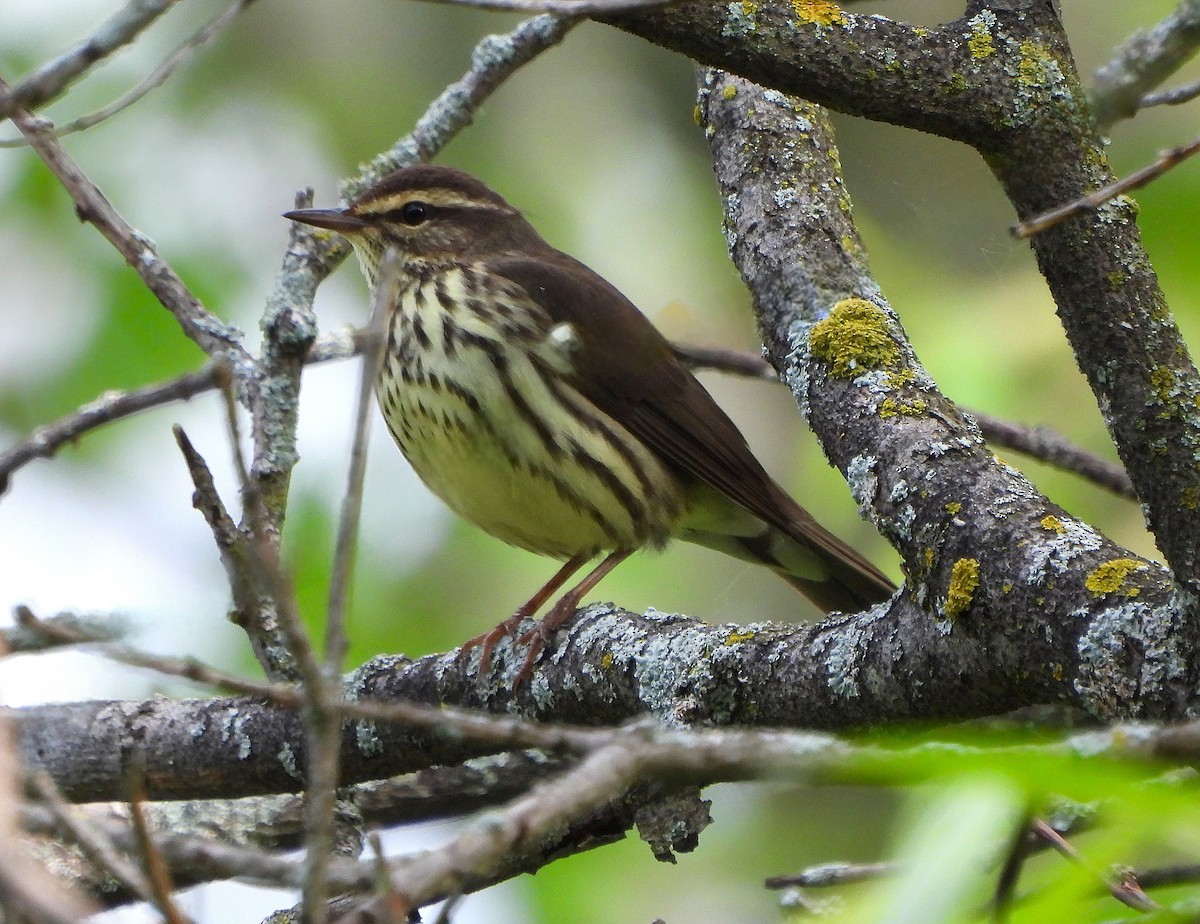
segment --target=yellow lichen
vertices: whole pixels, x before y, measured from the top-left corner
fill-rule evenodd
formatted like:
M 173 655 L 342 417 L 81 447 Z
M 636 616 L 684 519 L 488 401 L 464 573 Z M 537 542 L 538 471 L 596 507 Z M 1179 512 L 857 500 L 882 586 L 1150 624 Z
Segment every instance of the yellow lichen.
M 611 652 L 606 652 L 601 656 L 600 665 L 602 669 L 607 670 L 611 668 L 615 659 Z
M 1126 584 L 1128 576 L 1133 573 L 1147 569 L 1148 565 L 1143 561 L 1127 558 L 1110 560 L 1099 565 L 1088 574 L 1085 581 L 1086 588 L 1096 596 L 1119 592 L 1129 597 L 1139 596 L 1140 588 Z
M 962 508 L 962 504 L 960 502 L 952 501 L 945 504 L 946 511 L 953 516 L 958 514 Z
M 1021 41 L 1020 48 L 1021 57 L 1018 67 L 1018 82 L 1025 87 L 1039 87 L 1045 82 L 1046 74 L 1044 62 L 1049 56 L 1047 49 L 1043 46 L 1031 40 Z
M 1160 400 L 1165 402 L 1171 397 L 1176 382 L 1174 370 L 1167 366 L 1159 365 L 1150 370 L 1149 381 L 1151 386 Z
M 829 0 L 792 0 L 793 8 L 799 21 L 824 26 L 844 25 L 847 20 L 846 14 L 834 3 Z
M 1056 516 L 1052 515 L 1048 515 L 1041 519 L 1040 524 L 1043 528 L 1061 535 L 1066 532 L 1066 527 L 1062 520 Z
M 754 639 L 757 633 L 752 631 L 735 632 L 730 633 L 725 639 L 725 645 L 732 645 L 744 642 Z
M 753 0 L 741 0 L 741 5 L 743 13 L 748 17 L 752 17 L 757 13 L 759 8 L 758 3 Z M 729 93 L 729 86 L 725 91 L 727 99 L 731 97 Z
M 839 302 L 831 311 L 828 317 L 814 325 L 809 336 L 810 346 L 815 357 L 828 364 L 833 375 L 849 379 L 863 370 L 882 367 L 896 362 L 899 358 L 899 349 L 888 332 L 887 315 L 877 306 L 863 299 L 851 298 Z
M 736 85 L 729 84 L 724 87 L 723 96 L 725 100 L 731 100 L 736 96 L 738 91 Z M 744 3 L 742 7 L 746 7 Z
M 972 25 L 971 35 L 968 41 L 968 46 L 973 59 L 978 61 L 986 58 L 995 53 L 996 48 L 994 40 L 985 23 L 977 19 Z
M 923 552 L 925 565 L 926 569 L 928 570 L 932 569 L 935 559 L 935 554 L 933 548 L 926 547 Z
M 1120 270 L 1112 270 L 1107 275 L 1107 280 L 1111 290 L 1116 291 L 1120 289 L 1124 284 L 1126 280 L 1126 274 Z
M 1183 489 L 1181 499 L 1184 508 L 1190 510 L 1195 510 L 1200 504 L 1200 489 L 1190 486 Z
M 880 403 L 879 416 L 884 419 L 896 416 L 921 416 L 927 409 L 927 403 L 922 399 L 916 399 L 910 402 L 899 401 L 891 397 L 887 397 Z
M 890 388 L 902 388 L 912 383 L 915 378 L 915 373 L 910 369 L 901 369 L 888 373 L 885 377 L 885 385 Z
M 978 560 L 973 558 L 963 558 L 955 561 L 952 568 L 944 611 L 945 616 L 950 619 L 955 619 L 967 610 L 972 605 L 974 594 L 980 583 L 980 565 Z

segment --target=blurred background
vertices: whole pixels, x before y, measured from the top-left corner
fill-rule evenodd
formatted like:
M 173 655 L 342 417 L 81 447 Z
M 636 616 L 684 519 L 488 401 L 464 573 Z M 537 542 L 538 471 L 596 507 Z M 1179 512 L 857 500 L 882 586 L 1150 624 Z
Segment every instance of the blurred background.
M 222 37 L 165 86 L 114 119 L 66 140 L 67 148 L 128 220 L 150 237 L 210 309 L 257 337 L 258 318 L 280 260 L 295 189 L 312 185 L 318 205 L 334 205 L 338 179 L 406 133 L 432 97 L 463 72 L 478 38 L 514 26 L 521 17 L 389 0 L 303 5 L 257 0 Z M 504 86 L 439 160 L 475 172 L 522 209 L 549 241 L 617 283 L 672 339 L 758 348 L 748 297 L 726 255 L 706 143 L 693 122 L 694 74 L 690 62 L 605 26 L 584 24 Z M 946 393 L 966 407 L 1057 430 L 1096 453 L 1115 458 L 1091 394 L 1075 365 L 1027 245 L 1010 239 L 1011 211 L 982 162 L 966 146 L 861 120 L 837 118 L 842 162 L 874 270 L 924 362 Z M 180 422 L 213 467 L 229 504 L 237 498 L 220 403 L 212 394 L 121 422 L 17 473 L 0 504 L 0 620 L 20 602 L 46 616 L 62 609 L 122 614 L 134 624 L 134 642 L 152 650 L 193 655 L 257 675 L 243 637 L 226 622 L 226 581 L 169 429 Z M 156 382 L 199 367 L 204 359 L 95 230 L 76 221 L 69 198 L 30 151 L 0 148 L 0 448 L 110 390 Z M 760 878 L 829 859 L 870 859 L 887 851 L 885 820 L 904 800 L 877 790 L 719 787 L 713 791 L 716 824 L 676 868 L 654 864 L 636 839 L 588 853 L 464 902 L 459 922 L 775 921 L 782 915 Z M 505 546 L 454 519 L 416 480 L 376 419 L 350 620 L 352 666 L 380 651 L 419 655 L 450 649 L 503 618 L 554 570 L 554 563 Z M 339 497 L 345 481 L 357 365 L 343 362 L 307 372 L 286 549 L 307 619 L 321 624 Z M 789 587 L 764 571 L 679 543 L 661 554 L 638 555 L 603 583 L 594 598 L 738 623 L 815 618 Z M 782 387 L 705 376 L 770 470 L 826 525 L 899 577 L 895 556 L 863 521 Z M 1197 167 L 1188 163 L 1138 195 L 1145 238 L 1178 321 L 1192 342 L 1200 319 L 1200 271 L 1194 226 L 1200 195 Z M 0 666 L 0 696 L 9 705 L 52 699 L 139 697 L 179 686 L 77 654 L 14 658 Z M 79 39 L 117 7 L 115 0 L 5 0 L 0 16 L 0 73 L 12 82 Z M 150 31 L 45 110 L 61 123 L 107 103 L 137 82 L 221 5 L 207 0 L 184 0 Z M 1055 501 L 1141 555 L 1157 555 L 1136 505 L 1011 453 L 1003 453 Z M 1064 13 L 1083 74 L 1089 75 L 1132 30 L 1157 22 L 1175 3 L 1101 4 L 1064 0 Z M 1111 157 L 1120 175 L 1193 136 L 1192 109 L 1149 111 L 1113 130 Z M 347 265 L 322 288 L 316 305 L 324 330 L 365 322 L 368 296 L 356 268 Z M 286 899 L 245 889 L 231 913 L 224 897 L 200 889 L 190 908 L 202 920 L 256 921 Z M 961 3 L 880 0 L 879 13 L 932 25 L 960 14 Z M 448 827 L 429 826 L 418 837 L 435 844 Z M 767 818 L 789 835 L 762 837 Z

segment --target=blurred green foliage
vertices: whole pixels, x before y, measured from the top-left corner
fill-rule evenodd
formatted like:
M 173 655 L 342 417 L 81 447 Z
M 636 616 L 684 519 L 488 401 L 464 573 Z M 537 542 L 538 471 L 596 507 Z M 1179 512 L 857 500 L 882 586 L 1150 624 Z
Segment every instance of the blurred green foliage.
M 298 186 L 314 184 L 320 204 L 332 201 L 336 180 L 407 132 L 432 97 L 461 74 L 478 37 L 515 24 L 515 17 L 382 0 L 316 6 L 257 0 L 219 42 L 135 108 L 67 143 L 70 150 L 147 235 L 165 234 L 172 261 L 206 304 L 252 331 L 286 237 L 281 212 Z M 505 886 L 529 905 L 525 920 L 579 924 L 619 921 L 766 922 L 786 917 L 759 880 L 817 862 L 917 855 L 928 863 L 894 879 L 849 888 L 841 921 L 982 921 L 997 858 L 1015 822 L 1052 794 L 1099 803 L 1103 825 L 1077 839 L 1093 869 L 1197 855 L 1200 806 L 1190 774 L 1154 780 L 1145 771 L 1066 755 L 1035 760 L 1020 750 L 970 760 L 953 747 L 883 761 L 873 778 L 819 786 L 716 787 L 715 825 L 676 869 L 656 864 L 635 839 L 555 864 L 534 878 Z M 704 139 L 692 123 L 693 77 L 690 63 L 602 25 L 586 24 L 504 86 L 442 159 L 482 175 L 525 211 L 548 238 L 615 280 L 673 337 L 754 347 L 748 299 L 726 257 Z M 873 265 L 923 359 L 947 394 L 969 407 L 1056 429 L 1096 452 L 1112 456 L 1100 414 L 1077 371 L 1026 245 L 1008 238 L 1009 210 L 982 163 L 964 147 L 858 120 L 840 119 L 842 159 Z M 36 360 L 0 377 L 0 425 L 14 438 L 107 390 L 157 381 L 197 367 L 201 357 L 112 251 L 76 219 L 66 197 L 31 153 L 0 150 L 0 242 L 7 265 L 0 283 L 0 316 L 11 349 Z M 507 616 L 556 566 L 462 527 L 397 519 L 392 528 L 436 537 L 419 555 L 394 556 L 380 534 L 363 534 L 350 617 L 354 663 L 380 651 L 444 651 Z M 639 555 L 603 584 L 600 597 L 720 620 L 812 618 L 790 590 L 770 576 L 702 550 L 675 547 L 662 555 Z M 818 518 L 898 575 L 893 554 L 858 517 L 841 478 L 828 467 L 782 388 L 709 379 L 765 459 Z M 1139 194 L 1147 243 L 1184 331 L 1194 339 L 1200 319 L 1200 251 L 1194 243 L 1200 179 L 1188 164 Z M 344 462 L 303 481 L 317 460 L 302 461 L 286 532 L 287 558 L 306 619 L 321 624 Z M 1012 921 L 1105 921 L 1126 916 L 1098 887 L 1095 874 L 1047 854 L 1031 860 Z M 184 3 L 140 42 L 49 110 L 60 121 L 123 91 L 178 42 L 204 11 Z M 1138 508 L 1053 469 L 1008 456 L 1060 504 L 1142 554 L 1155 554 Z M 1091 4 L 1068 2 L 1066 13 L 1080 60 L 1092 69 L 1127 32 L 1163 16 L 1173 3 Z M 57 28 L 0 29 L 0 72 L 13 79 L 90 28 L 63 12 Z M 1193 133 L 1173 114 L 1154 112 L 1114 131 L 1113 161 L 1124 173 Z M 335 280 L 318 305 L 327 326 L 365 318 L 363 287 Z M 958 14 L 954 3 L 880 2 L 881 13 L 930 22 Z M 352 388 L 310 412 L 339 408 L 321 426 L 335 444 L 350 417 Z M 63 273 L 86 298 L 59 305 L 38 285 Z M 371 457 L 383 485 L 397 481 L 404 462 L 392 452 Z M 118 429 L 87 438 L 67 455 L 124 438 Z M 921 876 L 954 897 L 940 912 Z M 144 460 L 146 474 L 179 461 L 165 455 Z M 110 528 L 138 532 L 134 515 Z

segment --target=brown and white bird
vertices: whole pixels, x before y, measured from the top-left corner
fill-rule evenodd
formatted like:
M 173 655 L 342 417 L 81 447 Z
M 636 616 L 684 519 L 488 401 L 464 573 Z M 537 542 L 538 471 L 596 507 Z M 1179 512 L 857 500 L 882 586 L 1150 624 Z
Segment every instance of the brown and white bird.
M 771 567 L 822 609 L 858 610 L 889 598 L 895 587 L 881 571 L 814 521 L 762 468 L 739 431 L 640 310 L 600 275 L 546 243 L 518 210 L 476 178 L 449 167 L 422 165 L 396 170 L 343 209 L 304 209 L 285 213 L 291 219 L 344 234 L 352 243 L 367 281 L 374 287 L 385 250 L 397 249 L 402 282 L 388 325 L 388 342 L 375 393 L 397 445 L 427 486 L 465 519 L 511 545 L 565 561 L 556 575 L 508 620 L 479 639 L 488 659 L 494 643 L 534 613 L 590 559 L 605 556 L 586 577 L 561 597 L 535 631 L 522 638 L 530 647 L 519 677 L 528 675 L 543 644 L 599 580 L 633 551 L 681 538 Z

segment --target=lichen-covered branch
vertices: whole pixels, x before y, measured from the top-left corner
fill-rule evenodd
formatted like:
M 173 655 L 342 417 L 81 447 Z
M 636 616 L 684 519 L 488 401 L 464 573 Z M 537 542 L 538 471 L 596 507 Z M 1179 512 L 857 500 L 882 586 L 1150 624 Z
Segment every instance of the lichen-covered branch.
M 825 2 L 706 5 L 695 3 L 610 17 L 607 21 L 712 65 L 838 110 L 937 133 L 972 145 L 986 158 L 1022 220 L 1079 198 L 1113 181 L 1058 15 L 1046 0 L 994 0 L 969 4 L 965 17 L 935 29 L 910 27 L 881 17 L 853 15 Z M 1147 511 L 1149 524 L 1176 577 L 1196 595 L 1200 589 L 1200 419 L 1200 378 L 1170 313 L 1140 239 L 1132 203 L 1123 198 L 1038 236 L 1032 244 L 1077 358 L 1095 394 L 1121 458 Z

